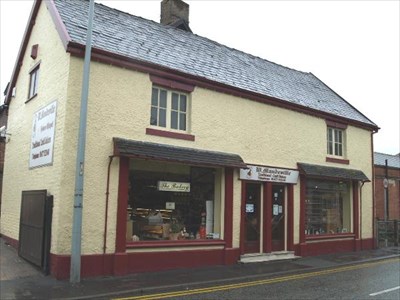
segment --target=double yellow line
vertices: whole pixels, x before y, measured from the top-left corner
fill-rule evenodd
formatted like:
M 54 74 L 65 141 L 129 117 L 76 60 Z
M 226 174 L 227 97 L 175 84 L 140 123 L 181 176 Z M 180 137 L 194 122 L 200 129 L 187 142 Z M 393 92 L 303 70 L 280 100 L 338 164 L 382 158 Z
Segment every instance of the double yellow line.
M 280 282 L 296 280 L 313 277 L 342 272 L 366 268 L 374 266 L 388 263 L 399 262 L 399 258 L 394 258 L 392 259 L 382 260 L 374 262 L 360 264 L 319 271 L 279 277 L 267 279 L 253 281 L 240 283 L 217 286 L 205 288 L 201 288 L 190 290 L 171 292 L 162 293 L 139 296 L 128 297 L 124 298 L 117 298 L 114 300 L 135 300 L 139 299 L 143 300 L 158 299 L 162 299 L 183 296 L 200 294 L 207 293 L 236 289 L 268 284 L 278 283 Z

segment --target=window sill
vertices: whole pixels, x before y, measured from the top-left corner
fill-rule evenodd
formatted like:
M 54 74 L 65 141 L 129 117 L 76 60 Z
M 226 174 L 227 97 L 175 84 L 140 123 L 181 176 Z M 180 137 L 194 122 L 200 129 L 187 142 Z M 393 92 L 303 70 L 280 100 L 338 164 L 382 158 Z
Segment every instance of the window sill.
M 337 234 L 330 234 L 318 235 L 314 235 L 306 236 L 306 241 L 310 241 L 327 240 L 337 239 L 350 238 L 354 238 L 356 234 L 352 233 L 339 233 Z
M 26 100 L 25 103 L 25 104 L 29 102 L 35 98 L 36 98 L 38 94 L 37 93 L 35 94 L 31 97 Z
M 347 159 L 340 158 L 326 157 L 326 162 L 331 162 L 336 163 L 349 165 L 350 161 Z
M 166 241 L 145 241 L 131 242 L 127 242 L 126 247 L 128 249 L 136 249 L 140 248 L 142 249 L 149 248 L 184 247 L 195 246 L 199 247 L 200 246 L 225 246 L 225 241 L 221 240 L 210 240 L 204 239 L 206 240 L 188 240 Z
M 146 128 L 146 134 L 148 135 L 152 135 L 169 138 L 186 140 L 191 141 L 195 141 L 195 136 L 190 134 L 174 132 L 161 130 L 150 128 Z

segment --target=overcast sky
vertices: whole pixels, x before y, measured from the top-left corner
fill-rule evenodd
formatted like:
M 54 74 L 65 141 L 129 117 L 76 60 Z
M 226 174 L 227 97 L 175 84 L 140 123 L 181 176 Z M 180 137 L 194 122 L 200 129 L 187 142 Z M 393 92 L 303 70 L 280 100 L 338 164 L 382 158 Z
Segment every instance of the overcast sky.
M 186 2 L 190 5 L 190 27 L 194 33 L 208 38 L 225 45 L 291 68 L 307 72 L 311 72 L 380 127 L 380 131 L 374 135 L 374 151 L 392 154 L 400 153 L 400 110 L 399 63 L 400 49 L 400 1 L 226 1 L 213 1 L 195 0 Z M 1 82 L 1 92 L 4 90 L 11 76 L 33 2 L 29 0 L 0 0 L 1 40 L 0 58 Z M 138 1 L 109 1 L 95 0 L 102 3 L 144 18 L 160 22 L 160 0 Z

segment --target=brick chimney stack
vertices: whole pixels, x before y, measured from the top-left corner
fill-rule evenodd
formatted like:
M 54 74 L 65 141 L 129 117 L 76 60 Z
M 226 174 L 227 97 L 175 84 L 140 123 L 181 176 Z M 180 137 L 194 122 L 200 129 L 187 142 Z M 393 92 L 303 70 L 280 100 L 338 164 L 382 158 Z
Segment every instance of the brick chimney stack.
M 162 0 L 161 5 L 161 13 L 160 24 L 167 25 L 191 32 L 189 25 L 189 5 L 181 0 Z

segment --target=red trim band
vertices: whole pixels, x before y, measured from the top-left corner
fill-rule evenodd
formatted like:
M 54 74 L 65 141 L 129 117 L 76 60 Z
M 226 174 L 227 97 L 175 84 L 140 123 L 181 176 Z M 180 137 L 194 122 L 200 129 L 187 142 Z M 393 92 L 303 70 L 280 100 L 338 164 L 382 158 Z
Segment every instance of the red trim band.
M 116 252 L 125 252 L 126 248 L 126 215 L 128 204 L 128 198 L 129 164 L 129 158 L 125 157 L 119 157 L 119 180 L 118 193 L 117 214 L 116 237 Z
M 233 182 L 234 174 L 234 170 L 231 168 L 225 168 L 225 203 L 224 226 L 224 239 L 226 242 L 226 248 L 232 248 L 233 242 L 233 188 L 234 184 Z
M 343 159 L 328 157 L 326 157 L 326 162 L 330 162 L 342 164 L 346 164 L 349 165 L 350 163 L 351 162 L 347 159 Z
M 306 236 L 306 240 L 308 241 L 319 240 L 331 240 L 336 239 L 351 238 L 355 238 L 355 234 L 353 233 L 340 233 L 338 234 L 334 234 L 328 235 L 330 234 L 320 235 Z
M 189 93 L 193 92 L 195 86 L 194 85 L 185 83 L 179 82 L 165 78 L 159 77 L 154 75 L 150 75 L 150 80 L 155 84 L 164 87 Z
M 150 128 L 146 128 L 146 134 L 148 135 L 152 135 L 169 138 L 179 139 L 191 141 L 195 141 L 195 136 L 190 134 L 180 133 L 167 131 Z
M 347 129 L 347 126 L 349 125 L 345 124 L 339 123 L 335 121 L 327 120 L 326 121 L 327 126 L 340 129 Z
M 168 241 L 150 241 L 128 242 L 126 246 L 127 249 L 135 249 L 142 248 L 140 249 L 151 248 L 174 247 L 187 247 L 191 246 L 195 247 L 208 246 L 225 246 L 225 241 L 221 240 L 213 240 L 210 239 L 206 240 L 190 240 Z

